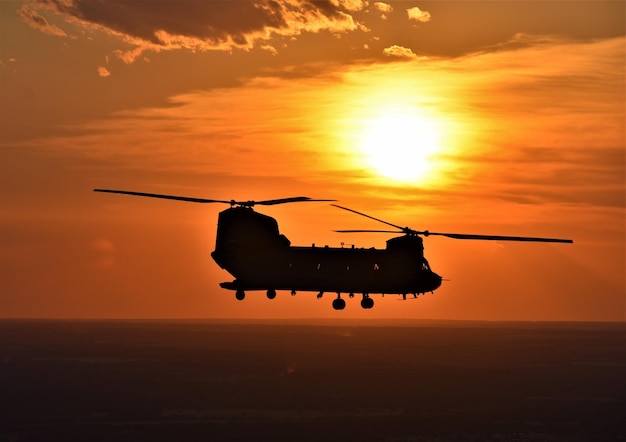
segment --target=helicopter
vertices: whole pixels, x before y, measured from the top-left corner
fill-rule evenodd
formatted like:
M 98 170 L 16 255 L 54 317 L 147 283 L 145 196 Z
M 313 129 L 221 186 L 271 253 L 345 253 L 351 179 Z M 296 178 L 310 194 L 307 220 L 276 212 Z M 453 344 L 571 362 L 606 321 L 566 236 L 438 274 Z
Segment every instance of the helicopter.
M 248 291 L 265 291 L 267 298 L 274 299 L 278 290 L 290 291 L 293 296 L 297 291 L 316 292 L 319 300 L 327 292 L 337 294 L 331 303 L 334 310 L 343 310 L 347 305 L 342 293 L 353 299 L 356 293 L 361 294 L 360 306 L 364 309 L 374 308 L 373 294 L 387 294 L 400 295 L 404 301 L 410 293 L 415 298 L 421 294 L 433 292 L 442 285 L 443 278 L 432 270 L 424 254 L 423 237 L 434 236 L 444 236 L 454 239 L 570 243 L 574 241 L 567 239 L 432 232 L 427 230 L 419 231 L 397 225 L 352 209 L 334 204 L 332 206 L 373 220 L 394 228 L 396 230 L 335 230 L 340 233 L 372 232 L 402 235 L 386 240 L 386 249 L 343 247 L 292 246 L 288 238 L 280 233 L 276 219 L 253 210 L 256 205 L 267 206 L 300 202 L 332 202 L 336 200 L 316 199 L 302 196 L 258 201 L 220 200 L 110 189 L 93 189 L 99 192 L 200 203 L 219 203 L 231 205 L 218 214 L 216 245 L 211 256 L 216 263 L 234 277 L 233 281 L 220 283 L 220 287 L 234 291 L 236 300 L 244 300 Z

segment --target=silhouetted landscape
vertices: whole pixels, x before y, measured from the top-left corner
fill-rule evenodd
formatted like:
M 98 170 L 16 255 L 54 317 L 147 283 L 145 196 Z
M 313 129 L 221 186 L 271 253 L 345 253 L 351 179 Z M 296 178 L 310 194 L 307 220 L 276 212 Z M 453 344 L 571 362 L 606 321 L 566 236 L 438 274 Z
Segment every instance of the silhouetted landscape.
M 325 321 L 162 321 L 1 320 L 0 325 L 0 441 L 111 441 L 233 440 L 314 441 L 607 441 L 626 440 L 623 412 L 626 407 L 626 356 L 623 323 L 502 323 L 482 322 L 329 320 Z

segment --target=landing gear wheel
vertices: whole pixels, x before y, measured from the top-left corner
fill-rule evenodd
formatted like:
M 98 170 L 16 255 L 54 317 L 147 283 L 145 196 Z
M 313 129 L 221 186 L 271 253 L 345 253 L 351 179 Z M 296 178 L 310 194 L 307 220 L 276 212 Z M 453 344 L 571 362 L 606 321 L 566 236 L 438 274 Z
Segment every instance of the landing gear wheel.
M 268 289 L 266 295 L 269 300 L 274 299 L 276 296 L 276 290 L 274 289 Z
M 373 308 L 374 304 L 374 300 L 373 299 L 369 297 L 366 297 L 361 300 L 361 307 L 364 309 L 369 309 Z
M 338 310 L 342 310 L 345 308 L 346 304 L 345 300 L 340 298 L 337 298 L 333 300 L 332 305 L 333 309 Z
M 245 294 L 244 290 L 240 289 L 239 288 L 236 292 L 235 296 L 237 300 L 241 301 L 245 299 Z

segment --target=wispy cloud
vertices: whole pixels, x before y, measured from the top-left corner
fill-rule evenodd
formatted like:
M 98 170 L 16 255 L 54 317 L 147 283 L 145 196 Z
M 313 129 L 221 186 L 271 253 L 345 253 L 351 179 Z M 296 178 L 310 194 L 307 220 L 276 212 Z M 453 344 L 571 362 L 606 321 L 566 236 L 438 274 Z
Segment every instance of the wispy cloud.
M 462 198 L 533 204 L 571 204 L 624 208 L 624 72 L 623 37 L 586 44 L 546 38 L 542 44 L 493 53 L 478 53 L 455 59 L 421 59 L 368 66 L 353 66 L 335 75 L 293 82 L 288 78 L 262 77 L 236 88 L 191 93 L 173 97 L 169 107 L 143 109 L 119 113 L 113 118 L 90 123 L 73 136 L 47 141 L 65 153 L 74 145 L 78 154 L 139 169 L 191 171 L 198 173 L 291 178 L 300 177 L 310 183 L 333 183 L 335 190 L 386 186 L 367 169 L 355 140 L 367 114 L 388 104 L 415 107 L 443 123 L 443 148 L 432 158 L 438 178 L 429 186 L 429 192 L 442 192 Z M 404 185 L 403 196 L 421 193 L 419 182 L 416 187 Z
M 49 35 L 60 37 L 67 37 L 67 33 L 57 26 L 49 23 L 47 19 L 41 15 L 35 10 L 25 4 L 18 12 L 23 21 L 31 27 Z

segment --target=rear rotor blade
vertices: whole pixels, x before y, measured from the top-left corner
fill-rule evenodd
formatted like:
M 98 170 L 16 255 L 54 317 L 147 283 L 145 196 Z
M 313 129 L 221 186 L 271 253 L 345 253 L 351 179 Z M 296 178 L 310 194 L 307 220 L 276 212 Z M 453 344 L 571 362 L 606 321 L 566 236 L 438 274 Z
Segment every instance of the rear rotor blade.
M 149 193 L 129 191 L 120 190 L 100 189 L 94 189 L 95 192 L 99 192 L 130 195 L 146 197 L 176 200 L 199 203 L 224 203 L 233 205 L 237 203 L 234 201 L 218 200 L 199 198 L 169 195 Z
M 399 233 L 404 233 L 413 232 L 412 230 L 408 228 L 404 228 L 399 226 L 380 219 L 374 217 L 357 211 L 352 209 L 351 209 L 341 206 L 335 204 L 331 204 L 332 206 L 351 212 L 365 217 L 399 229 L 401 232 Z M 391 232 L 394 233 L 398 233 L 396 232 Z
M 347 230 L 334 230 L 334 232 L 343 233 L 386 233 L 401 234 L 406 233 L 403 231 L 393 230 L 365 230 L 353 229 L 349 229 Z
M 565 243 L 573 243 L 573 240 L 569 239 L 546 238 L 534 237 L 507 236 L 495 235 L 464 234 L 455 233 L 446 233 L 423 231 L 425 232 L 417 232 L 425 236 L 443 236 L 456 239 L 483 240 L 510 241 L 533 242 L 542 242 Z

